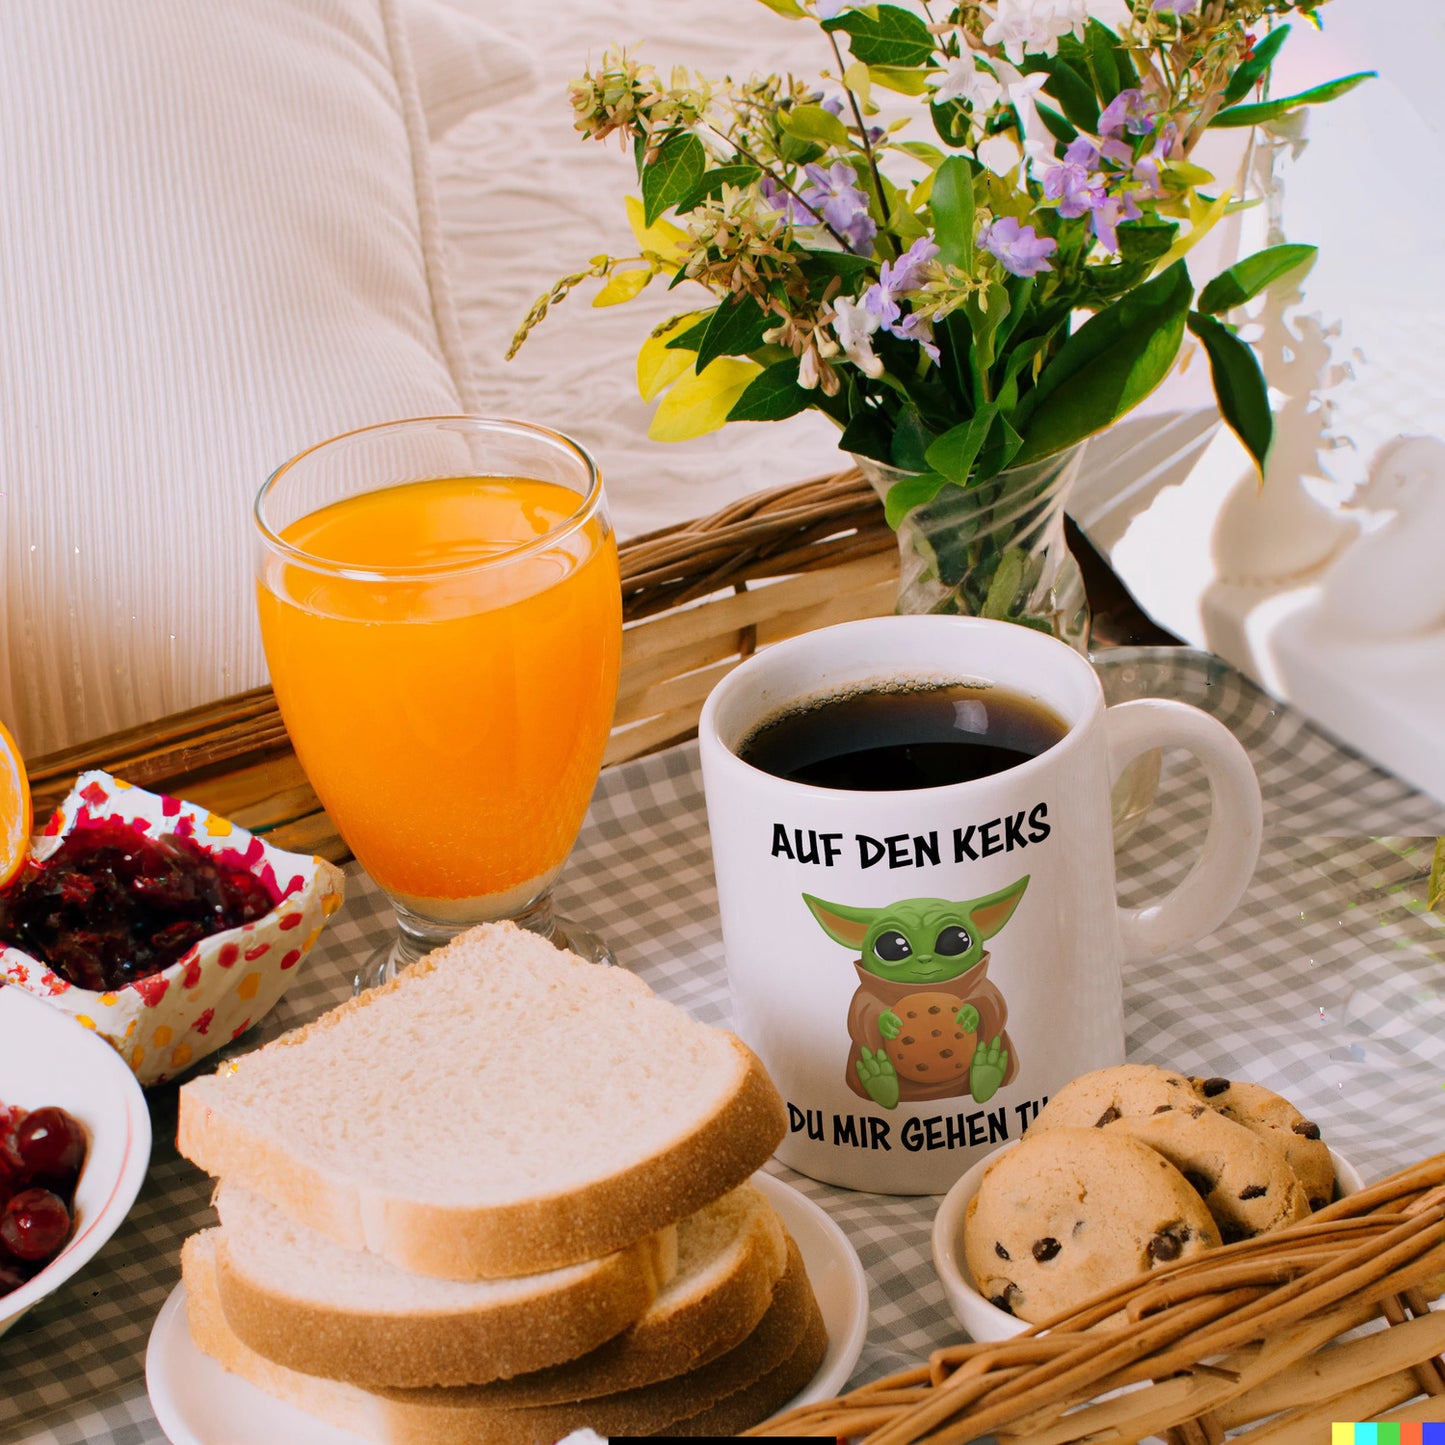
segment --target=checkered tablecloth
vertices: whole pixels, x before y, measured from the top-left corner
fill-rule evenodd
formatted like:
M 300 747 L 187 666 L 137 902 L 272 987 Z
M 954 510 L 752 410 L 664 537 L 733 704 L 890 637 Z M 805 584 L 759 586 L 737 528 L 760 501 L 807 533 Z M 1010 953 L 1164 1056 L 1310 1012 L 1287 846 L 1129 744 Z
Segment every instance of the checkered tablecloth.
M 1445 832 L 1445 809 L 1333 742 L 1214 658 L 1182 649 L 1127 649 L 1097 659 L 1110 701 L 1136 696 L 1180 697 L 1221 717 L 1249 749 L 1266 798 L 1266 844 L 1251 891 L 1231 921 L 1183 955 L 1131 971 L 1125 980 L 1130 1057 L 1191 1070 L 1253 1078 L 1289 1094 L 1368 1179 L 1443 1147 L 1445 1133 L 1445 922 L 1423 907 L 1432 838 Z M 212 1221 L 209 1181 L 173 1151 L 176 1093 L 171 1085 L 150 1092 L 156 1146 L 148 1180 L 128 1220 L 93 1262 L 0 1340 L 0 1442 L 163 1441 L 147 1401 L 142 1368 L 149 1327 L 177 1279 L 180 1242 Z M 562 911 L 595 927 L 611 942 L 619 959 L 665 996 L 710 1023 L 728 1024 L 729 1006 L 695 744 L 685 746 L 604 773 L 559 896 Z M 932 1347 L 960 1336 L 932 1271 L 928 1234 L 937 1200 L 851 1193 L 777 1170 L 826 1209 L 853 1241 L 869 1278 L 872 1321 L 855 1383 L 917 1361 Z M 345 904 L 281 1005 L 242 1042 L 248 1048 L 347 998 L 355 965 L 391 928 L 390 912 L 372 884 L 353 867 Z M 1186 866 L 1207 813 L 1205 788 L 1189 766 L 1167 756 L 1156 805 L 1120 850 L 1121 895 L 1127 903 L 1154 895 Z

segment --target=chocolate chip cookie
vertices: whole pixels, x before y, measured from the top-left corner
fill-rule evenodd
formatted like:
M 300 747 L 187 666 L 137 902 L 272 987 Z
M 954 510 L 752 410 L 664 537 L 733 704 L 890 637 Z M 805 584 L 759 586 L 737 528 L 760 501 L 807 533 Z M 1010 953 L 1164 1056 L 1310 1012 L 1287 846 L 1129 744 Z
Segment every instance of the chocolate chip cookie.
M 1199 1109 L 1171 1109 L 1145 1117 L 1122 1118 L 1106 1126 L 1105 1134 L 1121 1132 L 1165 1156 L 1196 1190 L 1218 1226 L 1222 1240 L 1227 1243 L 1286 1226 L 1309 1215 L 1309 1199 L 1281 1151 L 1250 1130 L 1212 1109 Z
M 1320 1129 L 1285 1098 L 1259 1084 L 1216 1077 L 1192 1080 L 1209 1105 L 1281 1150 L 1304 1188 L 1312 1210 L 1321 1208 L 1333 1198 L 1335 1182 L 1333 1165 L 1328 1148 L 1321 1137 Z
M 1031 1130 L 1061 1126 L 1078 1127 L 1101 1127 L 1121 1117 L 1149 1115 L 1167 1108 L 1201 1107 L 1204 1102 L 1187 1076 L 1177 1071 L 1146 1064 L 1125 1064 L 1096 1070 L 1076 1078 L 1053 1095 L 1030 1126 Z
M 964 1225 L 964 1256 L 976 1286 L 992 1303 L 1033 1324 L 1080 1304 L 1098 1292 L 1180 1258 L 1191 1257 L 1221 1243 L 1218 1228 L 1196 1191 L 1161 1154 L 1114 1128 L 1061 1128 L 1031 1129 L 1019 1144 L 1001 1152 L 985 1173 L 978 1194 L 969 1202 Z

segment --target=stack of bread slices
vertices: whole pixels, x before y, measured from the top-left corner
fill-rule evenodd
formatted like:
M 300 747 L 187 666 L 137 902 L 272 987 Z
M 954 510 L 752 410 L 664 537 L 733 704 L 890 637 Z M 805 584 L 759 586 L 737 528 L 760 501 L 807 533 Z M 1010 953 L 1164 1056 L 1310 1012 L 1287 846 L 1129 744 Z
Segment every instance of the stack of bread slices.
M 220 1225 L 189 1238 L 181 1256 L 191 1334 L 201 1349 L 260 1388 L 357 1435 L 387 1442 L 551 1442 L 579 1427 L 611 1434 L 732 1434 L 776 1411 L 814 1376 L 826 1349 L 826 1331 L 797 1249 L 752 1176 L 785 1132 L 784 1105 L 756 1057 L 734 1035 L 698 1023 L 624 970 L 589 964 L 507 924 L 470 930 L 386 984 L 180 1090 L 179 1150 L 216 1178 Z

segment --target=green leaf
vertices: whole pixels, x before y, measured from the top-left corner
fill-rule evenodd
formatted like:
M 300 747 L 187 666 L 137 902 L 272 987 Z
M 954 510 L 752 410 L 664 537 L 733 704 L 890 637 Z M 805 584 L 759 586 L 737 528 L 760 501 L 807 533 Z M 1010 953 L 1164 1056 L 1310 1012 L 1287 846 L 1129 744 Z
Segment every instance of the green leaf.
M 715 308 L 705 313 L 685 330 L 668 338 L 664 344 L 667 349 L 684 349 L 695 352 L 698 350 L 713 318 L 719 308 Z
M 1078 131 L 1064 116 L 1050 107 L 1036 102 L 1036 111 L 1044 125 L 1056 141 L 1066 146 L 1072 143 L 1077 137 Z
M 973 173 L 969 162 L 962 157 L 954 156 L 942 161 L 935 174 L 930 197 L 930 207 L 934 222 L 935 239 L 940 247 L 939 260 L 966 272 L 971 270 L 973 263 L 974 200 Z
M 808 18 L 808 14 L 796 0 L 760 0 L 766 7 L 785 18 L 792 19 Z
M 908 68 L 927 64 L 933 57 L 936 40 L 920 16 L 895 6 L 883 4 L 863 10 L 850 10 L 823 22 L 823 30 L 831 32 L 842 31 L 849 35 L 851 54 L 865 65 Z
M 1435 841 L 1427 893 L 1427 908 L 1445 917 L 1445 837 L 1437 837 Z
M 697 346 L 696 370 L 700 374 L 719 357 L 745 355 L 761 344 L 763 332 L 768 329 L 770 319 L 758 302 L 750 296 L 745 295 L 721 303 L 708 319 L 705 330 Z
M 1236 263 L 1209 282 L 1199 294 L 1197 310 L 1209 314 L 1223 313 L 1248 301 L 1274 282 L 1295 269 L 1313 260 L 1317 253 L 1315 245 L 1285 244 L 1268 248 Z
M 1001 556 L 988 588 L 980 613 L 982 617 L 1005 621 L 1010 619 L 1028 572 L 1027 559 L 1023 549 L 1015 547 L 1008 550 Z
M 1022 444 L 1022 438 L 1005 415 L 1000 414 L 997 421 L 980 453 L 974 468 L 974 480 L 977 485 L 991 478 L 1013 461 Z
M 1323 103 L 1339 98 L 1368 79 L 1376 78 L 1377 72 L 1369 71 L 1350 75 L 1291 96 L 1249 105 L 1236 105 L 1218 112 L 1210 122 L 1210 128 L 1246 127 L 1265 122 L 1303 106 Z
M 804 104 L 778 113 L 778 121 L 784 131 L 796 139 L 828 146 L 846 147 L 850 144 L 848 131 L 839 117 L 820 105 Z
M 917 69 L 895 66 L 869 65 L 869 77 L 873 84 L 885 89 L 911 96 L 920 96 L 927 93 L 929 70 Z
M 936 473 L 924 472 L 905 476 L 890 487 L 885 498 L 885 519 L 890 527 L 896 530 L 905 516 L 915 508 L 930 503 L 947 483 L 946 478 Z
M 1045 72 L 1049 77 L 1042 90 L 1057 101 L 1063 114 L 1075 128 L 1092 134 L 1098 131 L 1099 105 L 1093 88 L 1089 81 L 1065 59 L 1062 53 L 1054 57 L 1026 55 L 1021 69 L 1026 73 Z
M 1222 104 L 1226 107 L 1237 104 L 1264 78 L 1290 31 L 1289 24 L 1282 24 L 1255 45 L 1251 56 L 1238 67 L 1223 93 Z
M 641 186 L 644 209 L 644 224 L 649 227 L 669 208 L 689 195 L 706 171 L 706 153 L 700 141 L 690 133 L 678 132 L 669 137 L 662 145 L 656 157 L 643 170 Z
M 989 403 L 980 407 L 970 420 L 955 427 L 938 438 L 928 449 L 925 455 L 928 466 L 958 486 L 967 486 L 972 476 L 974 464 L 998 413 L 997 404 Z
M 804 410 L 812 403 L 815 394 L 798 386 L 799 359 L 791 356 L 767 368 L 750 382 L 728 415 L 727 421 L 770 421 L 784 419 Z
M 842 431 L 838 445 L 841 450 L 891 466 L 891 427 L 881 411 L 871 406 L 865 406 L 851 417 Z
M 706 170 L 693 188 L 675 203 L 674 209 L 680 214 L 686 214 L 711 196 L 719 194 L 726 184 L 742 189 L 760 179 L 761 172 L 758 167 L 750 165 L 728 165 Z
M 945 159 L 945 153 L 930 142 L 907 141 L 895 143 L 894 148 L 924 162 L 935 170 Z
M 915 406 L 906 403 L 895 419 L 890 450 L 890 464 L 904 471 L 920 473 L 927 471 L 926 452 L 935 435 L 929 430 Z
M 1131 263 L 1150 263 L 1165 255 L 1173 244 L 1179 229 L 1176 222 L 1151 223 L 1144 220 L 1119 228 L 1117 232 L 1121 259 Z
M 1180 261 L 1091 318 L 1068 338 L 1044 369 L 1035 388 L 1021 401 L 1014 423 L 1025 439 L 1015 461 L 1022 463 L 1053 454 L 1097 432 L 1143 400 L 1164 379 L 1177 356 L 1193 291 L 1185 263 Z
M 1011 300 L 1008 290 L 999 281 L 989 281 L 982 290 L 971 295 L 964 308 L 969 318 L 973 341 L 972 349 L 975 364 L 981 375 L 991 368 L 995 358 L 994 335 L 1007 318 L 1011 309 Z
M 1251 454 L 1263 475 L 1273 433 L 1273 419 L 1264 375 L 1254 352 L 1221 322 L 1196 311 L 1189 314 L 1188 327 L 1203 343 L 1209 358 L 1214 388 L 1222 416 Z
M 1115 52 L 1115 38 L 1110 31 L 1096 20 L 1091 18 L 1087 23 L 1084 38 L 1084 55 L 1094 83 L 1094 94 L 1114 97 L 1124 89 Z

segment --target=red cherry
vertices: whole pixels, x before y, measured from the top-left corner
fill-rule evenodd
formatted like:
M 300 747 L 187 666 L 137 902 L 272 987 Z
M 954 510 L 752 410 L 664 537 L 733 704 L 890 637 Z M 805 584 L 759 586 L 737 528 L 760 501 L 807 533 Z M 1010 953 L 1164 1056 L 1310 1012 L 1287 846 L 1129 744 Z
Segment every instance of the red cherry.
M 17 1132 L 17 1150 L 24 1165 L 34 1180 L 56 1185 L 68 1192 L 74 1187 L 85 1154 L 86 1138 L 83 1126 L 63 1109 L 55 1106 L 47 1106 L 35 1110 L 26 1117 Z
M 71 1216 L 63 1200 L 51 1191 L 43 1188 L 33 1187 L 21 1191 L 12 1197 L 0 1217 L 0 1242 L 14 1259 L 24 1262 L 46 1261 L 57 1252 L 70 1232 Z
M 0 1258 L 0 1298 L 27 1282 L 29 1276 L 23 1267 L 17 1261 L 11 1261 Z

